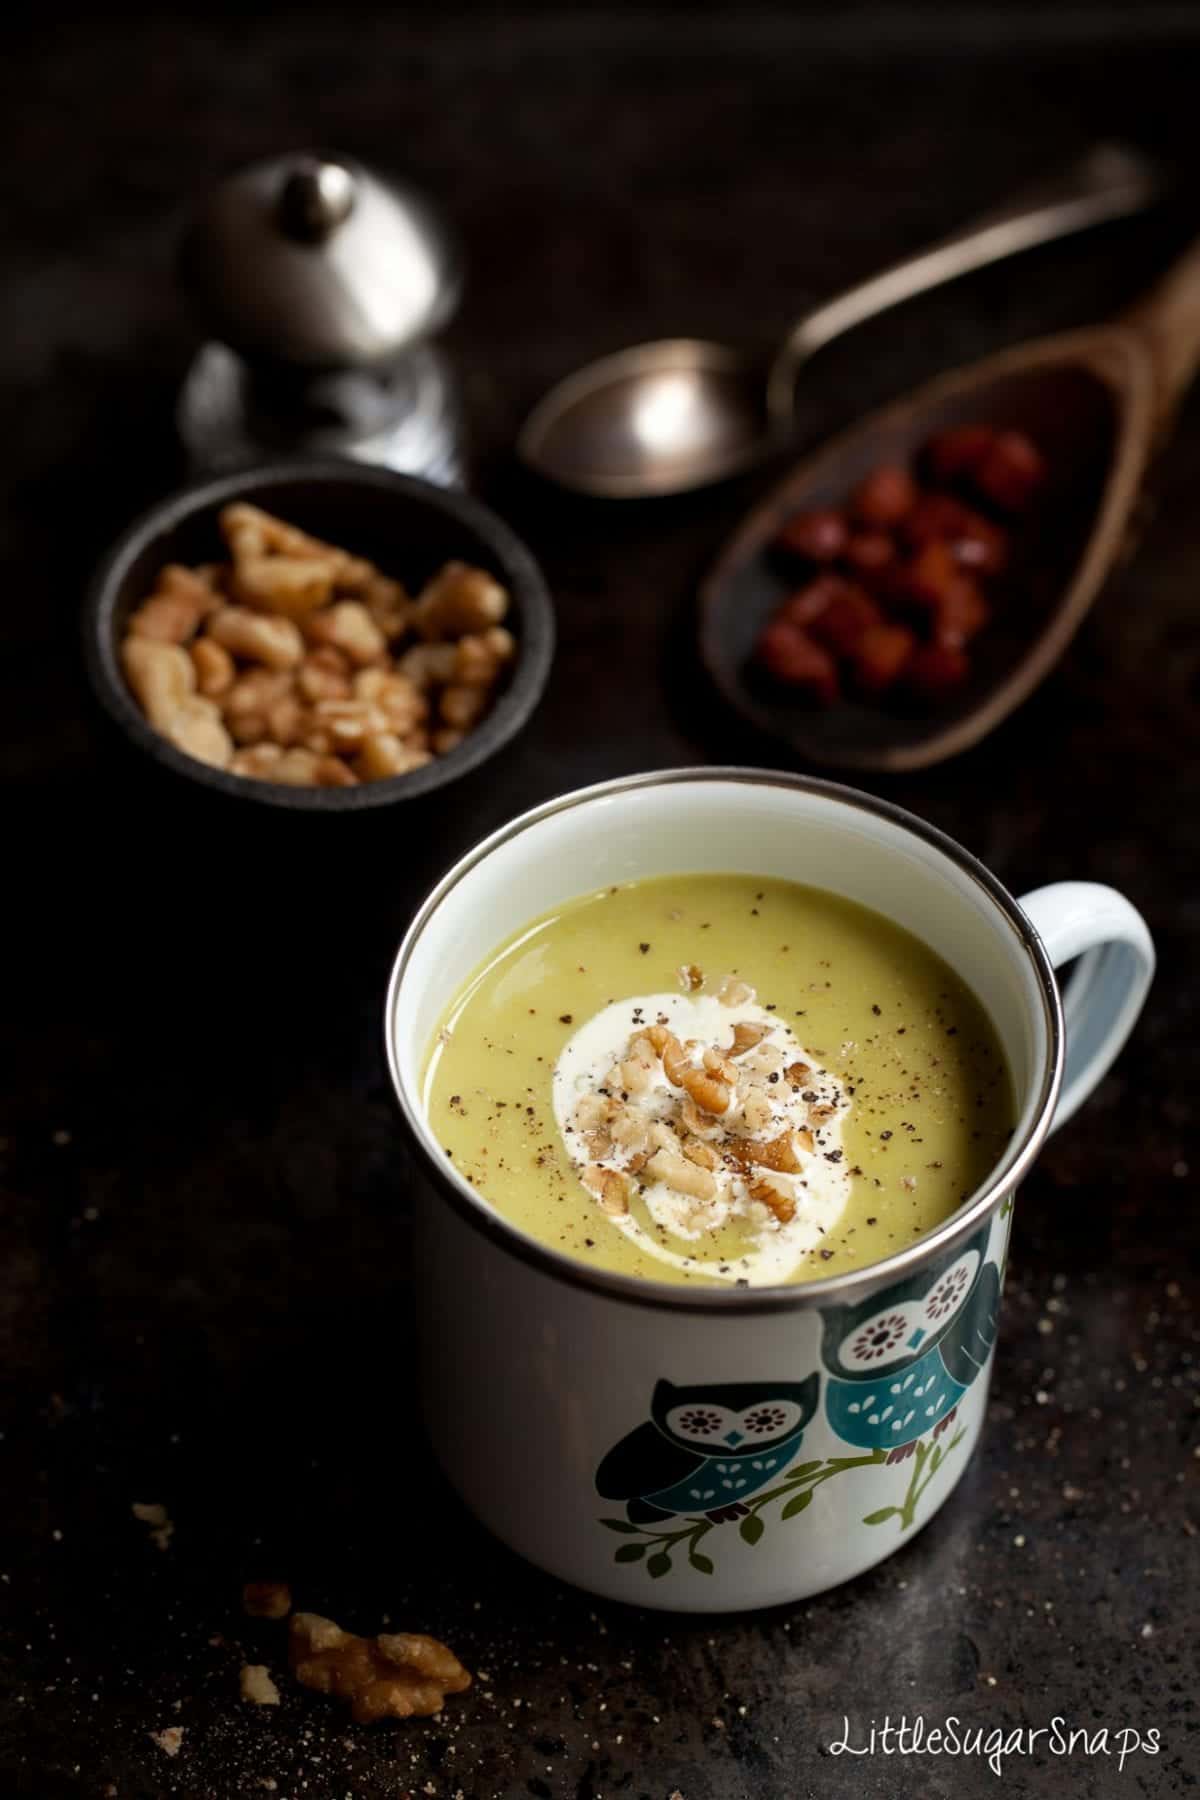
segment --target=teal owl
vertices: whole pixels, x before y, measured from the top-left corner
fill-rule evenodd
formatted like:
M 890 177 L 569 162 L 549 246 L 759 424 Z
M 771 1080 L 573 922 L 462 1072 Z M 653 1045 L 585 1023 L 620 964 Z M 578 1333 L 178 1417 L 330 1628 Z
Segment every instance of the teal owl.
M 847 1443 L 867 1449 L 888 1449 L 890 1460 L 900 1460 L 924 1432 L 938 1431 L 986 1364 L 998 1330 L 1000 1278 L 996 1264 L 986 1261 L 987 1227 L 966 1244 L 924 1268 L 918 1274 L 855 1307 L 831 1309 L 823 1314 L 822 1355 L 826 1370 L 825 1407 L 829 1424 Z
M 815 1372 L 803 1381 L 681 1386 L 660 1378 L 652 1394 L 651 1418 L 626 1435 L 604 1457 L 594 1478 L 598 1493 L 605 1498 L 625 1502 L 629 1521 L 645 1524 L 678 1515 L 704 1515 L 717 1522 L 746 1512 L 745 1500 L 779 1476 L 794 1457 L 818 1403 L 819 1376 Z

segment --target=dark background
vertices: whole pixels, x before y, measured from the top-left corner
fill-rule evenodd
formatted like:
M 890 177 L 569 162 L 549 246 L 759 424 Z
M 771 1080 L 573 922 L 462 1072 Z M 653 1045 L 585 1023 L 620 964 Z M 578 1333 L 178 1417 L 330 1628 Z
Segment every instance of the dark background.
M 1050 1143 L 1020 1199 L 988 1436 L 954 1499 L 910 1548 L 841 1592 L 749 1620 L 681 1620 L 590 1602 L 517 1563 L 473 1526 L 427 1465 L 413 1395 L 404 1224 L 410 1175 L 380 1056 L 380 1007 L 388 963 L 416 898 L 457 853 L 517 810 L 580 782 L 640 768 L 773 755 L 738 732 L 702 686 L 690 649 L 695 582 L 762 482 L 636 509 L 570 501 L 519 475 L 508 457 L 514 428 L 543 387 L 584 357 L 646 336 L 694 332 L 767 345 L 794 313 L 1106 136 L 1125 135 L 1174 159 L 1183 176 L 1175 208 L 981 276 L 864 330 L 825 358 L 809 389 L 814 435 L 954 361 L 1119 308 L 1198 229 L 1200 8 L 1014 5 L 486 9 L 322 6 L 283 14 L 220 7 L 25 13 L 0 68 L 0 342 L 7 928 L 0 1474 L 0 1792 L 23 1796 L 436 1795 L 715 1800 L 986 1795 L 996 1779 L 978 1764 L 828 1757 L 842 1723 L 924 1712 L 927 1721 L 1159 1729 L 1158 1758 L 1010 1759 L 1003 1790 L 1014 1795 L 1188 1794 L 1197 1780 L 1195 1307 L 1196 851 L 1200 827 L 1200 403 L 1186 407 L 1158 468 L 1142 543 L 1041 693 L 978 749 L 941 769 L 877 787 L 955 833 L 1016 891 L 1066 875 L 1114 881 L 1147 913 L 1162 971 L 1134 1043 L 1084 1115 Z M 76 647 L 80 593 L 102 545 L 183 472 L 171 436 L 171 402 L 193 340 L 169 270 L 179 206 L 224 168 L 264 151 L 327 142 L 409 171 L 441 194 L 470 246 L 472 283 L 450 332 L 475 436 L 474 484 L 531 542 L 557 598 L 562 645 L 546 703 L 517 747 L 435 803 L 374 819 L 265 821 L 160 782 L 100 731 L 83 690 Z M 241 1660 L 281 1661 L 282 1631 L 240 1617 L 240 1580 L 287 1575 L 300 1603 L 354 1626 L 430 1629 L 489 1677 L 434 1722 L 353 1730 L 328 1704 L 290 1690 L 274 1713 L 235 1699 Z M 163 1501 L 177 1530 L 162 1554 L 129 1512 L 133 1501 Z M 184 1726 L 174 1762 L 147 1734 Z

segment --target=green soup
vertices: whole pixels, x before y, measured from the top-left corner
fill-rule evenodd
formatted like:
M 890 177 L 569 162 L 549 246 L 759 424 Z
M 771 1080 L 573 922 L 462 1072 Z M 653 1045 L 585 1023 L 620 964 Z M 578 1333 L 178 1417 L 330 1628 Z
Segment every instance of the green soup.
M 997 1163 L 1014 1123 L 1013 1089 L 995 1031 L 969 988 L 926 945 L 869 909 L 803 885 L 747 876 L 696 874 L 636 882 L 577 899 L 536 921 L 503 946 L 468 981 L 449 1010 L 427 1058 L 424 1099 L 432 1129 L 457 1170 L 500 1214 L 541 1242 L 594 1267 L 659 1280 L 722 1285 L 809 1280 L 867 1266 L 910 1244 L 955 1211 Z

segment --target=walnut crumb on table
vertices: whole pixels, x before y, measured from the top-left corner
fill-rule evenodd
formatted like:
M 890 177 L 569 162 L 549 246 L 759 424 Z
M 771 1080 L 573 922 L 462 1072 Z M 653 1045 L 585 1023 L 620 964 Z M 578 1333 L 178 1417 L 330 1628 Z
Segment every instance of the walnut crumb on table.
M 242 1699 L 260 1706 L 274 1706 L 280 1704 L 280 1692 L 266 1665 L 262 1664 L 244 1664 L 240 1672 L 239 1687 Z
M 182 1747 L 184 1728 L 179 1726 L 171 1726 L 156 1732 L 152 1731 L 148 1733 L 149 1737 L 168 1757 L 173 1758 L 178 1755 Z
M 446 1694 L 465 1691 L 472 1677 L 447 1647 L 427 1635 L 384 1633 L 371 1639 L 346 1632 L 335 1623 L 317 1614 L 296 1613 L 291 1620 L 289 1654 L 292 1670 L 301 1685 L 348 1700 L 354 1720 L 363 1724 L 387 1717 L 431 1716 L 441 1711 Z
M 159 1503 L 132 1503 L 131 1510 L 134 1517 L 151 1528 L 149 1535 L 157 1548 L 164 1551 L 168 1548 L 175 1529 L 165 1507 Z

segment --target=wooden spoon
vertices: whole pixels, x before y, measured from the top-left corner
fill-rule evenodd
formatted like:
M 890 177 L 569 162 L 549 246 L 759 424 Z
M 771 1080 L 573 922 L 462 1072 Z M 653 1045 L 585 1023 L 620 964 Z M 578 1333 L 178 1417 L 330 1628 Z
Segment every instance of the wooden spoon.
M 700 653 L 715 684 L 735 709 L 810 763 L 894 771 L 924 767 L 954 755 L 978 741 L 1029 695 L 1060 657 L 1130 539 L 1131 515 L 1149 464 L 1200 361 L 1200 248 L 1197 243 L 1123 320 L 1023 345 L 936 380 L 840 435 L 798 466 L 749 517 L 723 552 L 701 589 Z M 951 425 L 980 422 L 1025 430 L 1046 453 L 1052 476 L 1035 520 L 1013 531 L 1018 561 L 1010 591 L 997 593 L 995 619 L 973 646 L 972 674 L 959 696 L 935 714 L 911 715 L 849 700 L 817 712 L 760 677 L 751 660 L 756 636 L 778 603 L 797 584 L 772 562 L 769 547 L 783 521 L 795 511 L 843 505 L 855 485 L 878 464 L 909 460 L 934 433 Z

